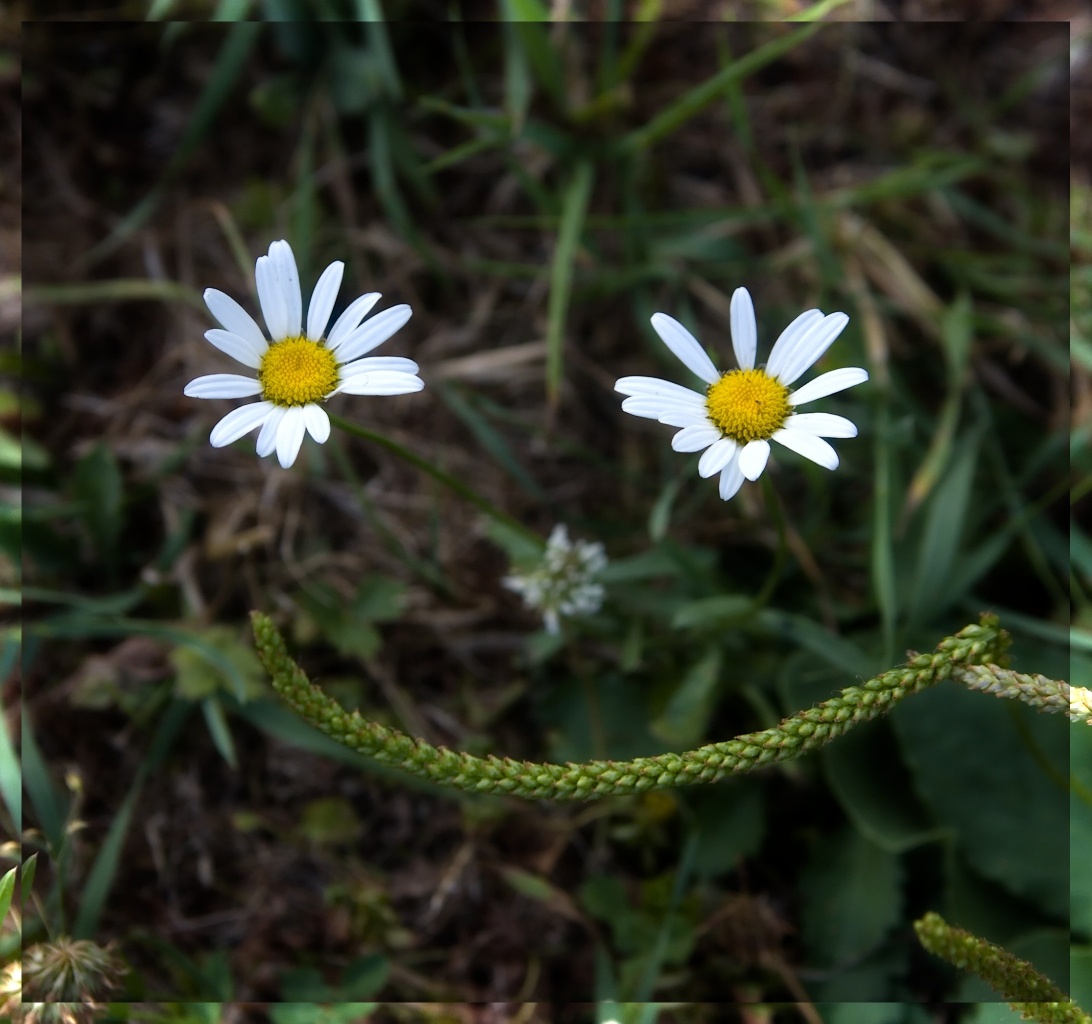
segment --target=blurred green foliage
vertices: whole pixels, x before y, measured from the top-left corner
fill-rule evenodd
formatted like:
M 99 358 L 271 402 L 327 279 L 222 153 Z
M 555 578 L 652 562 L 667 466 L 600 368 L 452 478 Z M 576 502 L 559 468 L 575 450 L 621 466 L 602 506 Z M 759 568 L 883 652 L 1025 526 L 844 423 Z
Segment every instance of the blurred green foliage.
M 180 4 L 154 3 L 150 16 L 173 24 L 123 27 L 132 60 L 109 67 L 49 26 L 28 29 L 27 132 L 36 154 L 54 145 L 49 118 L 75 119 L 84 82 L 100 147 L 68 167 L 97 215 L 71 272 L 29 252 L 28 306 L 43 311 L 27 359 L 23 458 L 0 436 L 0 479 L 24 475 L 27 507 L 2 511 L 0 544 L 13 588 L 22 555 L 28 618 L 20 659 L 33 707 L 21 740 L 31 848 L 50 862 L 25 931 L 71 927 L 120 935 L 149 978 L 128 981 L 134 998 L 239 999 L 239 972 L 225 938 L 151 936 L 127 890 L 130 824 L 144 812 L 143 793 L 211 750 L 226 791 L 283 744 L 366 767 L 289 718 L 265 694 L 238 628 L 253 598 L 280 609 L 313 659 L 342 678 L 376 658 L 408 672 L 383 698 L 453 744 L 553 760 L 640 756 L 760 728 L 932 643 L 991 606 L 1014 635 L 1017 667 L 1087 684 L 1092 545 L 1078 517 L 1090 477 L 1087 416 L 1066 436 L 1067 336 L 1081 383 L 1092 369 L 1092 193 L 1051 164 L 1049 78 L 1065 71 L 1066 33 L 1011 25 L 979 38 L 973 28 L 671 24 L 648 2 L 644 21 L 557 26 L 534 0 L 497 4 L 498 23 L 415 24 L 403 4 L 270 1 L 216 5 L 223 27 L 184 23 Z M 743 984 L 760 999 L 796 998 L 770 963 L 791 963 L 828 1024 L 922 1022 L 924 1011 L 897 1001 L 986 996 L 939 972 L 921 974 L 908 922 L 928 908 L 1020 953 L 1065 985 L 1065 923 L 1070 923 L 1072 995 L 1092 1005 L 1092 896 L 1082 881 L 1092 839 L 1092 774 L 1084 738 L 1059 722 L 950 688 L 910 700 L 893 715 L 801 764 L 654 805 L 633 799 L 578 825 L 542 816 L 576 838 L 563 865 L 530 870 L 480 823 L 467 833 L 507 870 L 504 896 L 596 922 L 526 956 L 568 965 L 589 999 L 717 998 Z M 499 560 L 456 561 L 473 541 L 437 485 L 394 514 L 368 488 L 373 446 L 329 447 L 298 468 L 300 483 L 336 503 L 341 479 L 355 486 L 356 519 L 311 506 L 301 547 L 324 569 L 286 570 L 276 545 L 210 554 L 208 521 L 265 479 L 249 468 L 238 491 L 199 460 L 207 426 L 150 367 L 159 336 L 125 311 L 165 303 L 174 318 L 234 265 L 245 289 L 254 255 L 281 234 L 292 240 L 307 288 L 325 259 L 346 259 L 351 276 L 411 295 L 428 327 L 415 342 L 439 361 L 476 354 L 434 340 L 473 320 L 469 339 L 491 353 L 537 343 L 534 361 L 505 363 L 514 382 L 485 374 L 428 383 L 437 415 L 399 426 L 407 449 L 543 536 L 558 519 L 609 546 L 608 603 L 559 637 L 527 630 L 497 583 L 505 566 L 537 554 L 533 541 L 494 518 L 482 528 Z M 746 283 L 759 301 L 760 355 L 805 301 L 849 311 L 853 322 L 824 364 L 869 366 L 872 384 L 823 404 L 860 425 L 834 477 L 787 454 L 773 485 L 722 504 L 662 429 L 624 422 L 609 384 L 625 372 L 685 378 L 647 325 L 652 311 L 669 310 L 726 359 L 727 295 Z M 277 1024 L 349 1020 L 360 1000 L 427 996 L 416 956 L 439 978 L 464 939 L 411 926 L 410 954 L 384 947 L 375 928 L 336 966 L 278 946 L 274 986 Z M 382 860 L 370 815 L 336 795 L 293 791 L 297 834 L 328 854 L 359 840 Z M 84 830 L 79 791 L 58 782 L 90 721 L 126 753 Z M 165 670 L 136 686 L 91 686 L 76 670 L 132 636 L 162 645 Z M 750 961 L 725 939 L 724 902 L 744 891 L 769 894 L 779 922 Z M 162 159 L 108 120 L 123 95 L 172 139 Z M 449 625 L 422 626 L 420 610 L 471 613 L 481 647 L 437 644 Z M 337 544 L 367 536 L 403 555 L 339 574 Z M 117 401 L 120 418 L 51 420 L 69 393 Z M 164 256 L 187 290 L 124 288 Z M 180 230 L 185 204 L 214 206 L 219 236 Z M 166 1006 L 160 1019 L 210 1024 L 221 1017 L 215 1003 Z M 39 697 L 73 679 L 77 727 Z M 57 218 L 31 198 L 28 233 L 55 237 Z M 450 837 L 417 820 L 428 854 L 444 864 Z M 441 440 L 470 449 L 480 474 L 453 469 Z M 139 337 L 147 363 L 121 363 L 116 337 Z M 123 442 L 156 409 L 166 410 L 141 449 Z M 80 783 L 89 788 L 115 748 L 103 742 Z M 0 760 L 0 789 L 18 828 L 11 773 Z M 39 164 L 31 166 L 44 199 L 66 210 Z M 340 898 L 303 867 L 315 904 Z M 519 653 L 497 663 L 488 652 L 499 634 Z M 460 890 L 460 917 L 476 925 L 481 908 Z M 1069 675 L 1069 598 L 1080 631 Z M 976 55 L 969 70 L 943 57 L 950 46 Z M 442 983 L 476 994 L 468 971 Z M 233 907 L 244 894 L 225 885 L 214 897 Z M 442 799 L 414 789 L 438 820 Z M 981 1024 L 1007 1009 L 967 1012 Z M 1072 486 L 1074 519 L 1058 511 Z M 182 728 L 199 707 L 205 728 Z

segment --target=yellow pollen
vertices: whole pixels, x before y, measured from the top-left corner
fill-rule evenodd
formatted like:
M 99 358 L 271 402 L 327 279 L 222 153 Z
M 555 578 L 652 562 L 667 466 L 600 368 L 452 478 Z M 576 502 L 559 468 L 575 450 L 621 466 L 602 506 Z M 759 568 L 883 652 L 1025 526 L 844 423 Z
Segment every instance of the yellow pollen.
M 768 439 L 782 426 L 793 410 L 789 402 L 789 389 L 760 369 L 729 371 L 707 389 L 706 405 L 710 419 L 725 435 L 741 444 L 760 439 Z
M 334 354 L 320 341 L 313 341 L 303 337 L 292 337 L 271 344 L 262 358 L 257 377 L 263 388 L 262 397 L 278 406 L 300 406 L 322 400 L 337 386 L 339 378 L 337 361 Z

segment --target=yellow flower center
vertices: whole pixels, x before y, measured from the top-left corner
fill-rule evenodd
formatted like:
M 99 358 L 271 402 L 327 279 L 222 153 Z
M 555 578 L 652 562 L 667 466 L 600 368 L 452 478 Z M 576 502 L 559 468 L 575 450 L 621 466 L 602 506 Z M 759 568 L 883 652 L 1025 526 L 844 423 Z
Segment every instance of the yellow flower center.
M 337 361 L 333 352 L 328 349 L 323 341 L 313 341 L 303 337 L 292 337 L 271 344 L 262 358 L 257 377 L 263 388 L 262 397 L 278 406 L 300 406 L 323 400 L 337 386 L 339 378 Z
M 793 410 L 789 402 L 789 389 L 760 369 L 737 370 L 727 372 L 717 381 L 708 387 L 706 401 L 709 417 L 724 435 L 742 444 L 759 439 L 768 439 L 782 426 Z

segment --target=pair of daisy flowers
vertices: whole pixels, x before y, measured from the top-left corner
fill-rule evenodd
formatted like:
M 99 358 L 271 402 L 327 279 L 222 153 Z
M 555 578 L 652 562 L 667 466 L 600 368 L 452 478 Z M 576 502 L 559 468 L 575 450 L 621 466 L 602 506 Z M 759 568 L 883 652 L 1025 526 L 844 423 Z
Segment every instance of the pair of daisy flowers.
M 222 328 L 205 332 L 209 343 L 258 373 L 255 377 L 222 373 L 198 377 L 184 388 L 186 396 L 213 399 L 260 396 L 260 401 L 234 409 L 216 424 L 210 436 L 211 445 L 222 448 L 258 428 L 257 453 L 263 457 L 275 451 L 282 468 L 293 465 L 307 432 L 320 444 L 330 436 L 330 421 L 321 404 L 336 394 L 399 395 L 423 390 L 417 363 L 407 358 L 366 355 L 396 333 L 412 316 L 409 305 L 397 305 L 365 319 L 381 295 L 368 292 L 349 305 L 326 333 L 345 268 L 340 260 L 329 265 L 317 281 L 304 321 L 297 264 L 287 241 L 274 241 L 256 264 L 256 284 L 269 340 L 255 321 L 236 301 L 217 289 L 206 289 L 203 299 Z M 731 337 L 738 368 L 721 374 L 693 335 L 674 318 L 659 312 L 652 317 L 652 327 L 681 362 L 707 385 L 704 394 L 660 378 L 628 375 L 615 382 L 626 412 L 679 428 L 671 443 L 677 452 L 703 452 L 697 467 L 702 478 L 720 474 L 719 492 L 724 501 L 734 496 L 744 479 L 757 480 L 767 463 L 771 439 L 829 469 L 838 467 L 838 455 L 824 438 L 854 437 L 858 430 L 848 418 L 822 413 L 796 413 L 796 407 L 868 380 L 866 370 L 848 367 L 824 373 L 794 392 L 789 387 L 822 356 L 848 323 L 846 314 L 808 310 L 796 318 L 779 337 L 764 368 L 756 368 L 757 327 L 749 292 L 741 287 L 733 294 L 730 310 Z

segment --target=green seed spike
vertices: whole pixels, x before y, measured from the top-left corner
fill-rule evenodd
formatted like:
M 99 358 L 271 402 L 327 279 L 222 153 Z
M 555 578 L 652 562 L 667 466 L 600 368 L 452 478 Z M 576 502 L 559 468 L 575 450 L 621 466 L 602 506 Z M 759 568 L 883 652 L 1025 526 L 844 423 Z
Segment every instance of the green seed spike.
M 962 969 L 975 974 L 1001 995 L 1024 1019 L 1046 1024 L 1092 1024 L 1092 1018 L 1067 998 L 1065 994 L 1031 965 L 1006 950 L 961 929 L 950 926 L 941 916 L 930 911 L 913 926 L 924 949 Z
M 280 696 L 304 720 L 344 745 L 379 762 L 443 785 L 470 792 L 508 794 L 528 799 L 583 799 L 709 782 L 803 756 L 825 745 L 857 724 L 881 716 L 906 697 L 951 676 L 961 666 L 1001 661 L 1010 641 L 994 614 L 982 614 L 981 621 L 940 642 L 934 654 L 916 654 L 905 664 L 859 685 L 847 687 L 837 696 L 788 717 L 776 726 L 683 753 L 669 753 L 623 761 L 592 761 L 579 764 L 537 763 L 490 756 L 484 758 L 433 746 L 420 739 L 363 718 L 357 711 L 348 712 L 311 682 L 287 654 L 284 641 L 270 619 L 260 612 L 251 612 L 257 654 Z

